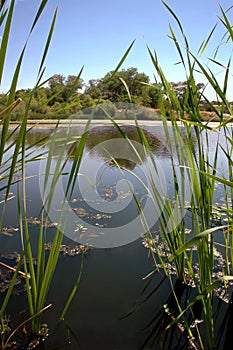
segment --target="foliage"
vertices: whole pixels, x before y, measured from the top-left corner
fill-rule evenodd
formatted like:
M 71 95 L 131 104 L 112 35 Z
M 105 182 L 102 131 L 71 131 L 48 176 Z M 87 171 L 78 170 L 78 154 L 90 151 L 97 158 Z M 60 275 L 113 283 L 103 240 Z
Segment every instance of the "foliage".
M 30 99 L 30 104 L 28 114 L 28 119 L 56 119 L 61 117 L 66 118 L 73 114 L 99 103 L 105 103 L 110 102 L 115 103 L 128 101 L 129 98 L 123 82 L 124 81 L 128 86 L 134 103 L 148 107 L 157 108 L 159 104 L 160 86 L 156 84 L 149 84 L 149 77 L 143 73 L 138 73 L 137 68 L 130 68 L 126 70 L 123 69 L 113 76 L 113 71 L 107 73 L 104 78 L 97 80 L 91 79 L 86 86 L 80 77 L 77 81 L 78 76 L 70 75 L 67 78 L 60 74 L 56 74 L 48 80 L 47 85 L 39 86 L 35 90 L 27 89 L 23 89 L 16 91 L 16 98 L 21 98 L 22 102 L 11 112 L 11 120 L 21 120 L 26 106 Z M 4 93 L 0 97 L 0 104 L 3 109 L 6 105 L 6 99 Z

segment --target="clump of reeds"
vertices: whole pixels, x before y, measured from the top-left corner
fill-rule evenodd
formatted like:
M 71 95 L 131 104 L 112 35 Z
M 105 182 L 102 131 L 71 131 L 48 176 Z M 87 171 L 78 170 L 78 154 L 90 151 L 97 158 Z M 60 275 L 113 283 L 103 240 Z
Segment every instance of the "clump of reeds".
M 217 285 L 225 283 L 233 277 L 227 275 L 233 272 L 227 263 L 221 277 L 217 279 L 213 277 L 214 264 L 215 234 L 216 230 L 222 230 L 226 243 L 225 258 L 227 262 L 232 261 L 232 192 L 232 129 L 229 124 L 232 120 L 232 108 L 227 98 L 231 58 L 226 67 L 214 57 L 211 62 L 217 66 L 221 66 L 225 70 L 225 74 L 222 88 L 215 75 L 210 68 L 206 68 L 198 55 L 194 55 L 190 50 L 188 41 L 181 23 L 176 15 L 167 4 L 163 2 L 172 15 L 178 25 L 183 40 L 183 44 L 180 44 L 171 25 L 170 26 L 170 37 L 173 41 L 178 53 L 180 63 L 183 67 L 186 77 L 186 89 L 183 100 L 180 101 L 175 91 L 167 79 L 160 65 L 156 54 L 148 49 L 150 56 L 163 87 L 160 110 L 171 158 L 174 190 L 173 198 L 167 198 L 159 220 L 161 240 L 166 242 L 168 249 L 167 257 L 163 262 L 164 273 L 169 274 L 166 263 L 172 261 L 175 266 L 177 278 L 186 283 L 191 277 L 198 293 L 196 298 L 188 305 L 186 310 L 180 309 L 180 314 L 177 319 L 182 318 L 189 335 L 192 336 L 192 331 L 185 319 L 185 314 L 197 301 L 201 299 L 207 336 L 208 348 L 215 349 L 215 335 L 213 309 L 213 292 Z M 225 186 L 225 196 L 226 202 L 224 210 L 228 213 L 228 219 L 224 227 L 211 226 L 214 209 L 214 199 L 216 180 Z M 214 106 L 205 95 L 205 90 L 199 93 L 195 77 L 197 70 L 201 76 L 214 89 L 218 102 L 218 107 Z M 200 107 L 200 103 L 203 99 L 219 118 L 218 126 L 213 126 L 208 122 L 202 122 Z M 233 35 L 232 27 L 224 10 L 220 7 L 221 13 L 220 22 L 224 27 L 224 39 L 232 43 Z M 224 152 L 228 169 L 226 178 L 218 174 L 218 160 L 220 150 Z M 191 239 L 186 233 L 185 206 L 191 214 Z M 203 54 L 215 31 L 216 25 L 208 37 L 201 45 L 198 53 Z M 210 133 L 216 133 L 216 139 L 215 150 L 211 149 L 214 157 L 210 158 L 210 148 L 209 143 Z M 223 147 L 219 140 L 220 133 L 225 136 L 226 148 Z M 198 276 L 194 268 L 194 247 L 198 266 Z M 153 255 L 157 252 L 154 244 L 151 250 Z M 190 199 L 188 205 L 185 201 L 187 192 Z M 155 191 L 154 195 L 157 201 L 162 202 Z M 228 119 L 224 118 L 224 111 L 228 112 Z M 165 105 L 164 94 L 167 100 Z M 166 120 L 168 114 L 170 121 Z M 188 190 L 184 183 L 188 184 Z M 203 346 L 200 340 L 199 345 Z

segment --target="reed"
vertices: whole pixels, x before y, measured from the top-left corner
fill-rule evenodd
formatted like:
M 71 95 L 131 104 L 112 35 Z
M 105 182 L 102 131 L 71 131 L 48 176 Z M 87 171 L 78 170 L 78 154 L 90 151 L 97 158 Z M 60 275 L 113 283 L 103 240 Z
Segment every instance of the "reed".
M 208 37 L 201 43 L 197 56 L 190 51 L 189 43 L 179 18 L 166 3 L 162 1 L 177 23 L 184 43 L 180 44 L 174 29 L 170 24 L 170 37 L 173 41 L 185 73 L 187 86 L 183 100 L 181 102 L 167 79 L 159 62 L 157 55 L 148 48 L 148 52 L 163 87 L 160 102 L 161 117 L 171 159 L 171 170 L 173 177 L 173 193 L 165 196 L 159 192 L 152 174 L 147 174 L 150 181 L 150 188 L 144 184 L 153 200 L 154 210 L 161 213 L 158 220 L 160 240 L 164 246 L 165 257 L 159 251 L 148 226 L 140 203 L 134 195 L 138 211 L 142 218 L 152 257 L 157 269 L 162 268 L 166 276 L 170 275 L 169 263 L 173 261 L 177 280 L 185 284 L 193 281 L 196 291 L 196 296 L 186 307 L 182 307 L 177 291 L 170 276 L 171 288 L 178 312 L 176 316 L 171 318 L 171 325 L 182 320 L 190 341 L 195 336 L 187 316 L 188 312 L 192 314 L 195 304 L 201 301 L 207 336 L 208 349 L 215 349 L 215 336 L 213 306 L 213 292 L 217 285 L 226 283 L 232 279 L 233 249 L 233 184 L 232 158 L 233 150 L 233 132 L 229 125 L 232 120 L 232 108 L 227 98 L 231 63 L 230 58 L 226 67 L 217 59 L 221 42 L 210 62 L 214 65 L 225 69 L 223 84 L 218 81 L 213 71 L 202 63 L 199 54 L 203 55 L 215 32 L 216 24 Z M 56 129 L 50 139 L 48 152 L 42 148 L 39 157 L 46 157 L 43 185 L 42 206 L 40 216 L 41 222 L 37 247 L 37 268 L 33 262 L 33 252 L 27 218 L 26 166 L 34 157 L 26 145 L 28 111 L 33 94 L 43 83 L 44 65 L 55 27 L 57 8 L 54 13 L 39 67 L 35 87 L 32 92 L 20 126 L 12 131 L 9 130 L 11 111 L 22 101 L 14 99 L 20 71 L 29 39 L 49 0 L 42 0 L 32 24 L 28 37 L 17 63 L 9 91 L 6 95 L 8 107 L 0 113 L 2 126 L 0 149 L 0 176 L 4 182 L 0 190 L 6 190 L 5 200 L 0 218 L 0 227 L 4 214 L 5 208 L 16 171 L 20 171 L 21 179 L 18 185 L 17 200 L 22 252 L 10 285 L 0 309 L 0 320 L 5 321 L 5 314 L 17 277 L 23 263 L 28 300 L 29 317 L 33 333 L 39 333 L 42 314 L 46 307 L 48 293 L 57 264 L 65 226 L 65 213 L 61 212 L 49 255 L 45 257 L 46 226 L 42 224 L 48 220 L 47 212 L 52 204 L 57 181 L 64 175 L 65 166 L 70 159 Z M 0 25 L 3 30 L 0 52 L 0 83 L 3 75 L 10 32 L 15 5 L 15 0 L 8 2 L 2 1 L 0 7 Z M 71 170 L 68 175 L 64 204 L 67 197 L 72 195 L 78 175 L 89 127 L 92 117 L 90 117 L 73 156 Z M 221 229 L 225 240 L 225 249 L 226 269 L 221 277 L 213 278 L 214 263 L 215 233 Z M 225 203 L 220 210 L 227 214 L 227 221 L 221 226 L 213 226 L 215 185 L 217 181 L 224 186 Z M 205 89 L 199 94 L 195 78 L 197 70 L 214 90 L 218 101 L 218 107 L 212 104 L 205 95 Z M 200 103 L 201 99 L 205 100 L 209 107 L 219 118 L 219 125 L 212 128 L 211 123 L 203 123 L 201 119 Z M 229 43 L 233 40 L 232 27 L 225 11 L 220 6 L 219 24 L 223 25 L 224 30 L 223 39 Z M 83 264 L 83 256 L 81 267 L 71 294 L 67 298 L 60 319 L 63 320 L 75 294 L 81 279 Z M 156 170 L 156 164 L 146 137 L 135 118 L 136 127 L 142 144 Z M 226 147 L 217 141 L 213 157 L 209 155 L 209 131 L 225 138 Z M 225 155 L 227 166 L 227 175 L 223 176 L 218 170 L 219 151 Z M 134 41 L 129 47 L 114 71 L 112 77 L 119 70 L 133 46 Z M 185 213 L 191 214 L 191 235 L 187 237 Z M 123 137 L 128 138 L 111 116 L 106 111 L 106 116 L 111 120 Z M 196 326 L 196 341 L 203 350 L 204 342 Z M 52 162 L 55 150 L 59 145 L 59 152 L 54 169 Z M 82 74 L 82 68 L 70 91 L 71 96 Z M 121 81 L 125 87 L 131 102 L 130 92 L 125 82 Z M 226 111 L 231 117 L 227 120 L 223 119 Z M 194 265 L 198 262 L 198 275 Z M 7 156 L 9 150 L 13 150 L 12 155 Z
M 28 303 L 29 318 L 24 324 L 30 322 L 32 333 L 36 335 L 39 331 L 43 314 L 47 309 L 47 297 L 56 268 L 65 228 L 66 216 L 65 210 L 61 211 L 55 232 L 54 232 L 52 244 L 49 254 L 45 254 L 45 245 L 47 234 L 47 223 L 49 219 L 48 213 L 53 200 L 56 184 L 64 174 L 65 165 L 72 159 L 67 153 L 66 144 L 68 137 L 71 145 L 78 139 L 70 139 L 68 134 L 61 141 L 58 124 L 50 138 L 36 141 L 32 146 L 26 146 L 26 138 L 29 131 L 27 124 L 29 108 L 34 94 L 46 81 L 42 81 L 45 69 L 44 65 L 54 31 L 58 9 L 56 8 L 52 19 L 38 71 L 35 87 L 26 98 L 28 102 L 20 125 L 12 131 L 10 125 L 11 112 L 22 100 L 15 100 L 17 84 L 27 45 L 37 23 L 42 15 L 49 0 L 42 0 L 33 21 L 28 37 L 18 60 L 9 91 L 4 98 L 8 100 L 6 109 L 0 113 L 2 127 L 0 149 L 0 174 L 2 182 L 0 190 L 5 192 L 5 198 L 0 218 L 0 227 L 5 214 L 6 204 L 9 198 L 11 186 L 17 184 L 17 193 L 16 197 L 18 209 L 18 217 L 22 249 L 21 257 L 14 271 L 13 277 L 0 309 L 0 319 L 4 323 L 6 310 L 10 300 L 18 274 L 20 274 L 23 265 Z M 34 145 L 41 151 L 36 155 L 36 159 L 46 159 L 44 173 L 38 176 L 43 177 L 42 202 L 41 210 L 39 214 L 41 223 L 37 241 L 36 252 L 31 240 L 31 234 L 27 219 L 28 210 L 27 205 L 27 164 L 35 160 L 33 149 Z M 12 0 L 8 2 L 1 2 L 0 9 L 0 25 L 3 29 L 3 36 L 0 49 L 0 83 L 3 74 L 7 49 L 9 41 L 13 15 L 16 1 Z M 83 134 L 80 139 L 73 155 L 71 168 L 68 178 L 64 198 L 64 204 L 68 196 L 72 195 L 76 181 L 85 145 L 89 127 L 92 117 L 90 116 Z M 77 290 L 81 279 L 83 266 L 83 256 L 80 269 L 74 286 L 63 307 L 60 320 L 64 320 L 67 311 Z M 79 82 L 83 70 L 83 66 L 68 93 L 67 104 L 64 108 L 69 109 L 69 101 Z M 124 62 L 134 42 L 129 47 L 113 72 L 113 77 Z M 2 348 L 6 347 L 21 325 L 16 328 L 7 339 L 3 338 Z M 59 155 L 56 159 L 55 169 L 53 166 L 54 154 L 55 147 L 59 147 Z M 19 180 L 14 180 L 16 171 L 20 176 Z M 37 265 L 34 264 L 34 256 L 37 256 Z
M 217 285 L 233 278 L 224 274 L 222 278 L 216 280 L 213 276 L 215 239 L 213 234 L 218 230 L 222 230 L 226 243 L 225 258 L 227 262 L 232 259 L 232 199 L 232 129 L 228 126 L 232 118 L 232 109 L 227 98 L 227 88 L 229 80 L 230 58 L 226 67 L 214 57 L 211 62 L 225 68 L 225 73 L 223 86 L 218 82 L 213 72 L 205 67 L 198 56 L 193 54 L 190 50 L 188 41 L 181 23 L 178 17 L 166 3 L 162 1 L 177 23 L 183 42 L 179 43 L 174 30 L 170 24 L 170 37 L 173 41 L 185 73 L 187 86 L 183 101 L 179 100 L 175 91 L 169 83 L 159 63 L 157 55 L 148 48 L 149 54 L 163 87 L 160 110 L 171 158 L 174 191 L 173 198 L 167 198 L 162 214 L 159 220 L 161 240 L 166 242 L 169 252 L 166 262 L 174 261 L 177 278 L 187 282 L 189 278 L 193 279 L 198 295 L 195 299 L 177 318 L 184 317 L 187 310 L 191 308 L 197 301 L 201 299 L 207 335 L 208 348 L 215 349 L 215 337 L 213 307 L 212 301 L 213 297 L 213 290 Z M 226 226 L 212 228 L 215 187 L 216 181 L 221 182 L 225 187 L 225 211 L 228 215 Z M 219 103 L 218 109 L 210 102 L 203 92 L 199 94 L 194 74 L 198 70 L 215 92 Z M 201 99 L 205 100 L 209 106 L 219 117 L 219 126 L 211 128 L 211 123 L 203 123 L 201 119 L 200 103 Z M 189 192 L 190 200 L 188 206 L 192 219 L 192 238 L 188 239 L 185 233 L 185 226 L 186 222 L 184 218 L 185 197 L 187 190 L 184 185 L 185 181 L 189 183 Z M 226 149 L 217 140 L 212 159 L 210 159 L 209 139 L 210 131 L 220 135 L 225 137 Z M 228 179 L 218 176 L 218 161 L 220 149 L 224 152 L 228 166 Z M 225 29 L 224 37 L 232 42 L 232 30 L 226 12 L 220 7 L 222 17 L 219 18 Z M 216 25 L 206 40 L 200 45 L 199 52 L 203 54 L 215 31 Z M 193 271 L 195 262 L 192 251 L 195 246 L 197 251 L 198 275 Z M 224 120 L 224 111 L 231 115 L 228 120 Z M 154 190 L 153 194 L 157 201 L 162 201 Z M 187 322 L 184 322 L 188 332 L 192 332 Z M 153 255 L 156 250 L 152 244 L 151 249 Z M 231 270 L 227 267 L 225 273 L 229 274 Z M 163 263 L 166 275 L 168 270 Z M 167 101 L 163 100 L 165 94 Z M 170 121 L 166 120 L 168 114 Z M 168 129 L 171 122 L 172 128 Z M 180 178 L 180 183 L 176 180 Z
M 33 151 L 27 148 L 26 143 L 26 137 L 28 132 L 27 125 L 28 112 L 33 94 L 41 84 L 43 85 L 42 79 L 45 68 L 44 65 L 52 37 L 55 25 L 57 13 L 57 9 L 55 10 L 48 35 L 45 45 L 38 71 L 37 80 L 34 88 L 29 97 L 23 118 L 20 126 L 11 131 L 9 128 L 10 124 L 11 112 L 22 100 L 19 99 L 15 101 L 15 95 L 18 80 L 26 49 L 30 38 L 47 4 L 48 0 L 42 0 L 31 26 L 28 37 L 19 57 L 13 76 L 9 91 L 6 95 L 7 101 L 7 106 L 5 110 L 1 112 L 1 121 L 2 125 L 0 149 L 0 156 L 1 178 L 3 184 L 0 189 L 5 191 L 5 198 L 1 215 L 1 223 L 4 216 L 5 208 L 9 195 L 11 187 L 15 182 L 14 177 L 16 171 L 20 172 L 21 176 L 18 182 L 17 200 L 20 231 L 22 246 L 22 253 L 10 285 L 0 309 L 0 319 L 3 320 L 6 309 L 13 291 L 17 276 L 23 263 L 24 268 L 26 288 L 28 297 L 28 305 L 32 332 L 36 334 L 39 331 L 42 312 L 46 310 L 46 299 L 49 288 L 57 263 L 62 237 L 62 235 L 58 229 L 54 236 L 53 245 L 47 262 L 45 256 L 44 240 L 46 234 L 46 230 L 41 223 L 38 241 L 38 265 L 36 269 L 33 260 L 32 248 L 27 220 L 26 187 L 27 176 L 26 175 L 26 164 L 34 160 Z M 0 24 L 3 29 L 3 37 L 1 41 L 0 54 L 0 81 L 1 81 L 4 69 L 7 49 L 10 38 L 10 33 L 15 5 L 15 0 L 8 2 L 1 2 L 0 15 Z M 37 157 L 39 158 L 43 156 L 44 150 Z M 44 218 L 44 213 L 42 209 L 42 223 Z M 40 145 L 40 140 L 35 143 Z M 12 154 L 8 157 L 8 152 Z M 17 138 L 15 136 L 17 130 Z

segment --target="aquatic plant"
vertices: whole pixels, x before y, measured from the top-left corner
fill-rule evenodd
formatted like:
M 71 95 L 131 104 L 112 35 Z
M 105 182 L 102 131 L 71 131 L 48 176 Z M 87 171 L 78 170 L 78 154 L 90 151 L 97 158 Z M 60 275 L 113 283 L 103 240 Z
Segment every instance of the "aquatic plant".
M 42 207 L 41 216 L 42 217 L 38 239 L 37 252 L 37 266 L 35 266 L 31 240 L 28 224 L 27 211 L 27 195 L 26 184 L 27 180 L 26 169 L 27 163 L 45 156 L 44 150 L 40 145 L 46 142 L 46 139 L 38 140 L 28 147 L 26 144 L 26 139 L 28 131 L 27 124 L 28 112 L 33 95 L 38 88 L 45 83 L 42 80 L 45 69 L 44 65 L 48 51 L 51 42 L 57 15 L 57 7 L 54 12 L 38 71 L 37 80 L 34 88 L 30 93 L 23 117 L 19 125 L 15 129 L 10 129 L 11 111 L 22 101 L 19 99 L 15 100 L 16 89 L 21 68 L 28 43 L 31 36 L 49 0 L 42 0 L 40 4 L 32 24 L 28 37 L 19 57 L 13 76 L 10 88 L 8 92 L 4 97 L 7 101 L 7 108 L 1 112 L 1 120 L 2 128 L 1 133 L 0 156 L 1 191 L 5 191 L 4 199 L 2 202 L 2 210 L 0 218 L 0 225 L 1 227 L 8 199 L 17 199 L 19 227 L 22 246 L 22 252 L 10 284 L 0 309 L 0 320 L 4 323 L 7 306 L 11 297 L 18 274 L 23 266 L 28 301 L 29 317 L 27 321 L 31 321 L 31 329 L 32 333 L 37 334 L 40 328 L 42 313 L 47 310 L 46 299 L 53 275 L 57 264 L 62 238 L 62 233 L 57 229 L 54 235 L 52 247 L 47 260 L 45 257 L 45 247 L 46 225 L 44 225 L 45 214 Z M 1 41 L 0 54 L 0 81 L 2 80 L 8 44 L 10 40 L 10 32 L 12 24 L 12 19 L 16 1 L 13 0 L 9 2 L 2 1 L 0 7 L 0 25 L 3 29 L 3 36 Z M 12 185 L 17 184 L 17 194 L 11 195 Z M 37 153 L 36 158 L 33 152 L 33 146 L 38 146 L 41 153 Z M 15 176 L 16 172 L 21 175 L 15 180 Z M 70 86 L 70 93 L 72 93 L 74 86 Z M 15 334 L 14 330 L 9 337 L 10 338 Z M 80 79 L 81 71 L 77 79 Z M 76 80 L 73 85 L 77 84 Z
M 189 304 L 186 309 L 181 311 L 176 320 L 184 316 L 187 311 L 199 300 L 201 299 L 209 349 L 215 349 L 215 338 L 213 308 L 212 299 L 214 288 L 220 283 L 232 280 L 232 276 L 226 276 L 231 272 L 229 266 L 224 269 L 222 277 L 213 278 L 214 264 L 214 252 L 216 241 L 213 234 L 218 230 L 222 230 L 226 242 L 225 259 L 229 262 L 229 253 L 232 262 L 232 238 L 228 237 L 232 229 L 232 134 L 232 129 L 228 126 L 232 120 L 232 108 L 227 98 L 227 88 L 229 80 L 230 58 L 226 67 L 216 59 L 217 51 L 211 60 L 215 65 L 219 65 L 225 69 L 225 75 L 222 89 L 214 73 L 203 65 L 198 55 L 194 55 L 190 50 L 188 41 L 181 23 L 171 8 L 163 1 L 166 7 L 175 19 L 184 42 L 180 44 L 171 25 L 170 26 L 170 37 L 173 41 L 178 52 L 180 63 L 183 67 L 186 77 L 186 89 L 183 101 L 180 101 L 175 91 L 168 81 L 159 63 L 157 55 L 148 48 L 149 54 L 163 86 L 163 93 L 169 102 L 165 104 L 164 96 L 161 96 L 160 110 L 170 152 L 174 183 L 174 198 L 168 198 L 160 219 L 160 240 L 167 242 L 168 252 L 164 262 L 174 262 L 176 269 L 176 277 L 186 282 L 191 278 L 199 295 Z M 228 215 L 227 226 L 216 227 L 212 222 L 216 181 L 223 183 L 225 187 L 225 209 Z M 218 107 L 214 106 L 205 95 L 205 90 L 198 94 L 195 76 L 197 70 L 214 90 L 218 101 Z M 203 123 L 201 118 L 200 107 L 201 98 L 205 100 L 208 105 L 219 117 L 219 122 L 217 126 L 212 126 L 209 122 Z M 218 170 L 218 157 L 220 150 L 224 152 L 228 166 L 228 179 L 223 178 L 224 174 L 217 176 Z M 221 14 L 220 22 L 228 32 L 223 35 L 229 42 L 233 39 L 231 26 L 226 13 L 220 6 Z M 186 222 L 184 212 L 185 205 L 191 214 L 192 225 L 191 230 L 192 234 L 189 240 L 185 230 Z M 210 132 L 217 134 L 217 141 L 211 160 L 209 150 Z M 208 37 L 200 46 L 199 53 L 203 54 L 209 42 L 214 34 L 215 26 Z M 186 195 L 183 181 L 188 181 L 190 199 L 188 205 L 184 200 Z M 198 276 L 193 267 L 195 263 L 193 250 L 195 247 L 198 265 Z M 153 255 L 157 252 L 156 243 L 149 246 Z M 192 334 L 190 326 L 185 321 L 185 326 L 190 335 Z M 220 135 L 225 137 L 225 148 L 220 141 Z M 224 111 L 228 112 L 228 120 L 224 118 Z M 169 273 L 163 261 L 165 273 Z M 168 114 L 171 121 L 166 120 Z M 172 225 L 167 225 L 167 219 Z M 155 191 L 153 195 L 158 199 Z M 201 349 L 204 346 L 200 343 Z M 176 179 L 181 179 L 180 183 Z
M 2 123 L 0 150 L 0 166 L 1 186 L 0 191 L 5 191 L 0 218 L 0 226 L 1 228 L 8 200 L 12 199 L 17 200 L 19 228 L 22 250 L 10 284 L 0 309 L 0 319 L 4 323 L 6 311 L 19 273 L 24 274 L 28 302 L 29 318 L 18 326 L 9 336 L 3 348 L 10 339 L 15 336 L 16 331 L 27 323 L 31 322 L 31 333 L 36 335 L 40 332 L 42 313 L 48 309 L 47 298 L 53 276 L 55 272 L 61 248 L 65 226 L 64 221 L 65 213 L 61 211 L 50 248 L 46 254 L 46 239 L 49 220 L 47 211 L 53 199 L 56 183 L 63 175 L 64 168 L 71 158 L 64 146 L 68 136 L 64 135 L 63 144 L 59 134 L 58 126 L 49 138 L 43 136 L 28 146 L 26 140 L 29 129 L 27 125 L 29 109 L 34 93 L 44 84 L 42 80 L 45 69 L 44 65 L 54 31 L 58 9 L 56 8 L 52 19 L 38 71 L 35 87 L 30 91 L 24 113 L 18 126 L 12 130 L 10 127 L 11 113 L 22 100 L 15 98 L 18 80 L 26 49 L 30 38 L 49 0 L 41 0 L 40 4 L 32 24 L 28 37 L 19 57 L 9 91 L 4 97 L 7 101 L 7 108 L 0 113 Z M 38 213 L 40 226 L 36 248 L 33 244 L 28 220 L 27 191 L 27 163 L 46 158 L 44 172 L 38 175 L 44 179 L 41 195 L 42 199 L 41 211 Z M 10 33 L 16 1 L 12 0 L 8 2 L 3 1 L 0 5 L 0 25 L 3 29 L 3 36 L 0 49 L 0 83 L 3 74 L 8 44 L 10 40 Z M 75 185 L 81 161 L 92 116 L 90 116 L 84 132 L 80 137 L 78 145 L 72 155 L 72 166 L 69 174 L 64 199 L 64 203 L 69 195 L 71 196 Z M 82 252 L 81 266 L 71 293 L 67 297 L 59 320 L 63 320 L 80 283 L 83 266 L 83 257 L 85 248 Z M 69 88 L 68 95 L 70 98 L 80 80 L 83 67 L 73 83 Z M 133 44 L 133 42 L 129 47 L 112 74 L 112 78 L 124 62 Z M 60 153 L 56 160 L 55 170 L 52 166 L 54 150 L 58 146 Z M 17 191 L 16 195 L 10 192 L 13 184 Z M 39 150 L 35 156 L 33 149 L 36 145 Z M 71 144 L 77 142 L 77 137 L 73 140 L 70 140 Z M 38 263 L 34 264 L 35 255 Z M 68 98 L 66 109 L 69 109 Z M 17 172 L 17 178 L 14 177 Z M 5 333 L 1 335 L 5 337 Z
M 216 24 L 205 41 L 201 44 L 197 56 L 191 52 L 188 41 L 181 23 L 178 17 L 166 3 L 162 1 L 177 23 L 183 42 L 179 43 L 174 30 L 170 24 L 170 37 L 173 41 L 186 77 L 186 88 L 182 102 L 166 77 L 160 64 L 156 53 L 148 49 L 149 54 L 163 88 L 161 92 L 160 105 L 161 118 L 169 152 L 173 177 L 172 191 L 166 194 L 159 191 L 153 177 L 152 173 L 147 174 L 150 181 L 150 187 L 144 182 L 144 186 L 153 201 L 155 214 L 161 213 L 158 219 L 159 229 L 156 238 L 143 214 L 143 204 L 134 196 L 135 201 L 145 229 L 144 243 L 150 250 L 155 266 L 157 270 L 162 268 L 166 276 L 175 275 L 178 281 L 194 287 L 197 295 L 185 306 L 181 304 L 171 278 L 171 287 L 178 312 L 173 317 L 167 309 L 167 314 L 171 316 L 171 325 L 175 324 L 179 325 L 180 319 L 190 340 L 195 339 L 195 343 L 189 344 L 192 348 L 199 347 L 204 350 L 206 341 L 209 349 L 215 349 L 215 322 L 213 310 L 213 296 L 219 286 L 223 289 L 233 280 L 232 271 L 232 254 L 233 248 L 232 231 L 233 197 L 232 154 L 233 150 L 232 133 L 232 107 L 227 98 L 231 58 L 226 66 L 216 59 L 222 43 L 219 44 L 210 62 L 224 69 L 223 87 L 209 67 L 205 67 L 198 55 L 205 52 L 209 42 L 214 35 Z M 220 5 L 221 16 L 218 20 L 224 27 L 223 41 L 228 43 L 233 40 L 232 28 L 226 13 Z M 215 237 L 217 232 L 221 233 L 225 242 L 223 246 L 225 252 L 224 256 L 225 262 L 222 266 L 221 271 L 216 272 L 216 260 L 217 248 L 221 245 Z M 211 120 L 203 123 L 201 113 L 201 103 L 203 99 L 218 118 L 218 125 L 212 125 Z M 135 121 L 140 140 L 152 162 L 156 172 L 157 166 L 146 136 L 135 117 Z M 220 182 L 223 186 L 225 202 L 218 210 L 220 218 L 220 224 L 214 220 L 216 213 L 215 197 L 216 187 Z M 204 319 L 201 329 L 205 329 L 207 340 L 202 337 L 199 324 L 193 325 L 195 314 L 192 310 L 201 303 L 201 314 Z M 210 102 L 204 91 L 207 86 L 211 86 L 217 96 L 218 106 Z M 208 82 L 200 94 L 196 81 L 196 71 Z M 219 152 L 224 154 L 227 166 L 222 174 L 219 169 Z M 215 147 L 210 146 L 212 133 L 216 135 Z M 125 139 L 128 138 L 122 129 L 115 125 Z M 114 123 L 114 119 L 105 111 L 106 115 Z M 131 102 L 130 90 L 126 87 Z M 122 166 L 115 160 L 116 166 Z

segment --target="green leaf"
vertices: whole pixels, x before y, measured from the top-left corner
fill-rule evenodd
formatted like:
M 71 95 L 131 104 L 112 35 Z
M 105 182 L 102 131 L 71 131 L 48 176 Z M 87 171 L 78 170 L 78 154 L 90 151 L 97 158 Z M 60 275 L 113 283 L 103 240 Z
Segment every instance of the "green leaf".
M 8 14 L 4 30 L 1 42 L 0 53 L 0 84 L 1 86 L 3 72 L 4 68 L 5 61 L 7 49 L 9 41 L 10 32 L 13 14 L 15 4 L 15 0 L 12 0 L 8 11 Z

